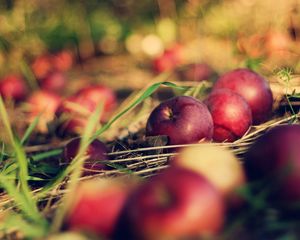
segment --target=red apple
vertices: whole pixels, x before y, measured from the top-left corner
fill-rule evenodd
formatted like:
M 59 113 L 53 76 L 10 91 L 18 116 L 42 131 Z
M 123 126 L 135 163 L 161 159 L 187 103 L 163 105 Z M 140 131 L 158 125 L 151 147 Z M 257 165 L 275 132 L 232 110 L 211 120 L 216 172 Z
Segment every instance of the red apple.
M 206 107 L 203 103 L 192 97 L 184 96 L 180 96 L 168 100 L 162 103 L 153 110 L 148 119 L 146 127 L 146 133 L 148 136 L 163 135 L 167 135 L 169 138 L 169 144 L 184 144 L 197 142 L 203 139 L 210 140 L 212 136 L 213 132 L 213 123 L 211 115 Z
M 300 202 L 300 150 L 299 146 L 300 138 L 300 124 L 295 124 L 293 125 L 281 125 L 271 129 L 257 139 L 253 145 L 249 149 L 245 155 L 245 166 L 248 177 L 252 180 L 257 180 L 265 177 L 269 177 L 270 186 L 277 186 L 276 190 L 278 199 L 285 200 L 292 202 Z
M 195 64 L 191 64 L 187 66 L 186 67 L 186 68 L 180 71 L 179 72 L 180 76 L 182 80 L 191 81 L 199 81 L 208 80 L 214 75 L 214 71 L 213 70 L 208 64 L 204 63 L 197 63 Z
M 265 121 L 270 117 L 272 110 L 273 98 L 271 90 L 269 85 L 267 81 L 263 77 L 256 73 L 248 69 L 238 69 L 228 72 L 221 76 L 215 84 L 213 90 L 224 88 L 229 89 L 240 95 L 245 98 L 251 109 L 252 113 L 253 123 L 257 124 L 261 123 Z
M 63 125 L 63 129 L 69 132 L 77 133 L 81 133 L 87 123 L 88 118 L 92 112 L 96 110 L 97 105 L 102 102 L 103 104 L 103 111 L 101 117 L 101 121 L 107 120 L 116 106 L 116 97 L 114 93 L 110 88 L 103 86 L 96 85 L 87 87 L 81 90 L 76 94 L 65 99 L 60 106 L 57 111 L 57 115 L 62 117 L 64 122 Z
M 99 103 L 99 102 L 103 102 L 103 113 L 102 120 L 107 120 L 110 115 L 113 111 L 115 109 L 117 100 L 116 101 L 116 96 L 114 92 L 111 88 L 101 85 L 94 85 L 84 88 L 77 93 L 77 96 L 83 100 L 81 101 L 89 101 L 92 106 L 93 106 L 93 110 L 96 108 Z
M 82 99 L 75 95 L 73 95 L 63 100 L 58 108 L 56 113 L 57 117 L 59 117 L 62 123 L 61 129 L 68 132 L 73 133 L 82 133 L 82 132 L 88 121 L 88 118 L 93 110 L 93 108 L 91 104 L 87 101 L 83 103 Z
M 54 69 L 58 70 L 56 71 L 60 71 L 64 72 L 70 69 L 72 69 L 71 68 L 73 64 L 73 56 L 71 52 L 66 50 L 64 50 L 57 53 L 52 56 L 52 62 Z
M 36 58 L 33 62 L 31 66 L 32 68 L 32 70 L 37 79 L 42 79 L 46 77 L 53 69 L 51 57 L 51 55 L 46 54 L 41 56 L 40 56 Z
M 66 81 L 66 76 L 61 72 L 55 71 L 50 73 L 45 77 L 45 78 L 41 80 L 41 88 L 46 90 L 55 92 L 64 90 L 65 87 L 67 82 Z
M 155 71 L 155 72 L 159 73 L 173 70 L 181 64 L 183 60 L 182 57 L 182 46 L 178 44 L 175 44 L 175 45 L 168 49 L 164 51 L 164 53 L 160 56 L 153 60 L 153 67 Z
M 224 204 L 223 199 L 217 190 L 202 176 L 192 171 L 181 168 L 171 167 L 137 188 L 128 199 L 120 219 L 116 233 L 116 239 L 139 239 L 143 240 L 162 239 L 193 239 L 193 237 L 210 234 L 216 234 L 222 227 L 224 220 Z
M 84 168 L 84 175 L 89 175 L 109 168 L 102 162 L 107 160 L 107 149 L 105 144 L 99 140 L 95 140 L 91 142 L 86 151 L 86 155 L 88 155 L 88 157 L 85 161 L 83 166 Z M 76 138 L 72 140 L 65 146 L 63 153 L 63 158 L 64 156 L 63 162 L 67 164 L 68 164 L 74 159 L 78 152 L 80 143 L 80 138 Z
M 213 140 L 220 142 L 227 141 L 232 142 L 242 137 L 248 130 L 252 123 L 252 117 L 251 110 L 244 98 L 230 90 L 226 89 L 218 89 L 213 91 L 204 102 L 207 106 L 212 116 L 214 124 L 214 129 Z
M 235 203 L 234 201 L 238 199 L 236 192 L 236 190 L 245 184 L 245 173 L 240 161 L 238 159 L 230 150 L 224 147 L 210 145 L 208 144 L 203 144 L 197 146 L 187 147 L 180 149 L 179 153 L 172 161 L 171 165 L 180 167 L 188 169 L 194 171 L 208 179 L 221 194 L 231 203 Z
M 9 99 L 17 101 L 23 100 L 26 96 L 28 92 L 28 90 L 24 80 L 21 76 L 15 75 L 9 75 L 0 80 L 0 92 L 1 96 L 5 99 Z
M 73 202 L 69 209 L 65 222 L 69 230 L 83 231 L 109 238 L 114 230 L 120 214 L 128 195 L 132 188 L 132 183 L 127 180 L 114 178 L 108 178 L 104 179 L 97 179 L 81 182 L 74 195 Z
M 44 90 L 40 90 L 31 94 L 27 101 L 28 109 L 28 118 L 29 122 L 32 122 L 39 114 L 40 116 L 39 122 L 37 127 L 39 131 L 43 132 L 47 132 L 48 131 L 47 124 L 55 118 L 55 114 L 57 109 L 61 102 L 61 97 L 51 92 L 49 92 Z

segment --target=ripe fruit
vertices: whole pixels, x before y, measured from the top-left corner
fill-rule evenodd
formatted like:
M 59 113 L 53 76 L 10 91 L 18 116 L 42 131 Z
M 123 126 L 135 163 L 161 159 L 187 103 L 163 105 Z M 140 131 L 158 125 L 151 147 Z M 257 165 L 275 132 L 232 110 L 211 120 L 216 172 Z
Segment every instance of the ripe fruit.
M 252 123 L 252 117 L 251 110 L 244 98 L 230 90 L 226 89 L 217 89 L 211 93 L 205 101 L 205 102 L 212 116 L 214 124 L 214 129 L 213 140 L 220 142 L 227 141 L 232 142 L 241 137 L 247 132 Z
M 41 88 L 46 90 L 55 92 L 58 91 L 62 91 L 66 85 L 66 76 L 61 72 L 55 71 L 57 72 L 52 72 L 45 77 L 45 78 L 41 80 Z
M 103 109 L 101 117 L 101 122 L 107 120 L 114 109 L 116 104 L 116 97 L 113 91 L 109 88 L 102 86 L 93 86 L 87 87 L 83 89 L 76 94 L 65 99 L 59 107 L 57 111 L 57 115 L 62 118 L 63 122 L 64 122 L 62 128 L 69 132 L 77 133 L 81 133 L 87 123 L 88 118 L 98 105 L 99 104 L 103 103 Z
M 92 233 L 109 238 L 115 228 L 120 213 L 128 195 L 131 190 L 132 186 L 131 182 L 115 178 L 108 178 L 104 179 L 97 179 L 81 182 L 76 191 L 72 205 L 70 207 L 65 222 L 69 230 L 83 231 Z
M 85 160 L 83 167 L 84 167 L 84 175 L 88 175 L 101 170 L 107 169 L 107 167 L 103 161 L 107 160 L 107 149 L 105 144 L 99 140 L 95 140 L 91 142 L 86 151 L 86 155 L 89 157 Z M 68 164 L 74 159 L 78 152 L 80 144 L 80 138 L 76 138 L 72 140 L 65 146 L 63 153 L 64 160 L 65 161 L 63 162 Z
M 66 50 L 64 50 L 57 53 L 52 56 L 52 62 L 54 69 L 58 70 L 56 71 L 60 71 L 64 72 L 68 70 L 72 67 L 73 63 L 73 56 L 71 52 Z
M 172 165 L 188 169 L 196 172 L 202 175 L 209 180 L 222 195 L 230 201 L 235 196 L 235 191 L 245 183 L 245 175 L 244 170 L 241 164 L 237 158 L 230 150 L 223 147 L 219 147 L 205 144 L 192 147 L 186 147 L 181 149 L 178 154 L 173 161 Z
M 206 106 L 201 102 L 194 98 L 186 96 L 180 96 L 168 100 L 162 103 L 155 108 L 150 115 L 147 122 L 146 129 L 146 133 L 148 136 L 163 135 L 167 135 L 169 138 L 169 144 L 184 144 L 197 142 L 203 139 L 210 140 L 212 136 L 213 132 L 213 123 L 211 115 L 208 110 Z
M 245 98 L 251 109 L 252 113 L 253 123 L 258 124 L 263 122 L 267 120 L 271 113 L 272 109 L 273 99 L 271 90 L 267 81 L 262 77 L 256 73 L 248 69 L 237 69 L 232 71 L 228 72 L 221 76 L 215 84 L 213 90 L 224 88 L 229 89 L 240 95 Z
M 259 137 L 249 149 L 245 156 L 245 168 L 249 179 L 254 180 L 261 179 L 265 177 L 269 177 L 270 187 L 275 185 L 278 187 L 275 191 L 278 195 L 279 199 L 287 200 L 291 202 L 295 201 L 300 201 L 300 189 L 299 185 L 300 181 L 300 150 L 299 146 L 300 138 L 300 127 L 299 123 L 294 125 L 282 125 L 272 128 L 263 135 Z
M 47 54 L 40 56 L 36 58 L 33 62 L 31 66 L 32 68 L 32 70 L 37 79 L 42 79 L 46 77 L 53 69 L 51 57 L 50 55 L 45 55 Z
M 5 99 L 8 99 L 18 101 L 22 100 L 26 97 L 28 90 L 23 78 L 19 76 L 15 75 L 9 75 L 0 80 L 0 92 L 1 96 Z
M 120 220 L 117 231 L 118 239 L 141 239 L 145 240 L 150 239 L 186 239 L 204 234 L 215 234 L 221 229 L 224 219 L 224 203 L 222 198 L 216 189 L 202 176 L 192 171 L 185 169 L 171 167 L 148 181 L 142 185 L 129 197 Z
M 203 63 L 195 63 L 197 64 L 193 64 L 186 66 L 186 69 L 184 69 L 181 71 L 179 71 L 179 73 L 181 77 L 181 79 L 188 81 L 201 81 L 210 79 L 214 74 L 214 72 L 212 68 L 207 64 Z
M 178 43 L 170 48 L 164 51 L 164 53 L 160 56 L 155 59 L 154 58 L 153 67 L 155 71 L 155 72 L 160 73 L 165 71 L 169 71 L 173 70 L 181 64 L 183 60 L 182 59 L 182 45 L 181 47 Z
M 35 118 L 40 115 L 39 121 L 38 124 L 37 129 L 42 132 L 46 132 L 48 131 L 47 124 L 48 123 L 54 119 L 56 111 L 61 102 L 61 97 L 51 92 L 49 92 L 44 90 L 40 90 L 35 92 L 29 97 L 27 101 L 28 109 L 28 118 L 29 122 L 33 122 Z
M 105 86 L 99 85 L 93 85 L 95 86 L 91 86 L 84 88 L 77 93 L 77 96 L 85 102 L 89 102 L 94 111 L 99 103 L 103 101 L 103 114 L 101 119 L 105 121 L 106 120 L 108 120 L 108 118 L 115 108 L 117 100 L 116 101 L 116 96 L 113 90 Z

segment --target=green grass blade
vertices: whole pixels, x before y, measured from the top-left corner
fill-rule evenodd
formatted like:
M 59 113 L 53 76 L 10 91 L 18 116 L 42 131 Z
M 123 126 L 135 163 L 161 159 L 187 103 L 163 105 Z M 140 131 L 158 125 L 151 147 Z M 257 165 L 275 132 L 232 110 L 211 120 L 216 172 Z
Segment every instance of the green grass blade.
M 22 146 L 23 145 L 24 145 L 29 138 L 31 134 L 36 127 L 38 123 L 40 118 L 40 113 L 28 127 L 25 132 L 20 142 Z
M 35 220 L 40 219 L 40 215 L 39 214 L 36 210 L 36 208 L 32 206 L 33 205 L 29 203 L 25 195 L 19 191 L 15 184 L 15 181 L 11 179 L 9 175 L 7 176 L 3 176 L 1 173 L 0 175 L 0 184 L 14 200 L 16 203 L 18 208 L 20 208 L 25 215 L 30 219 L 34 221 L 37 221 Z
M 96 132 L 93 137 L 93 139 L 97 138 L 98 137 L 104 132 L 111 127 L 112 124 L 125 114 L 136 107 L 138 105 L 153 94 L 160 86 L 165 86 L 174 88 L 179 89 L 186 89 L 185 87 L 179 86 L 173 83 L 164 81 L 165 82 L 159 82 L 152 85 L 143 92 L 140 97 L 119 113 L 114 117 L 106 124 L 103 127 L 96 131 Z
M 22 233 L 26 239 L 40 239 L 45 236 L 45 229 L 41 227 L 36 227 L 36 225 L 28 222 L 19 214 L 16 214 L 12 212 L 8 212 L 10 213 L 6 215 L 5 219 L 6 220 L 1 223 L 0 228 L 0 232 L 8 232 L 14 229 L 14 230 L 22 232 Z
M 78 152 L 71 164 L 67 169 L 66 173 L 71 172 L 70 180 L 68 183 L 67 190 L 68 188 L 69 192 L 63 196 L 62 203 L 58 208 L 54 217 L 52 226 L 51 227 L 51 232 L 57 232 L 60 228 L 63 222 L 63 220 L 67 212 L 67 210 L 73 199 L 71 198 L 75 190 L 81 174 L 83 164 L 86 158 L 85 153 L 90 143 L 93 132 L 96 126 L 99 122 L 100 116 L 103 109 L 103 103 L 100 103 L 96 109 L 91 115 L 88 120 L 87 124 L 82 135 Z
M 38 89 L 38 84 L 36 79 L 31 69 L 28 64 L 25 60 L 22 60 L 20 64 L 21 70 L 27 81 L 31 89 Z
M 26 155 L 21 145 L 15 137 L 14 137 L 12 129 L 10 125 L 9 118 L 6 110 L 4 104 L 2 97 L 0 97 L 0 116 L 3 122 L 5 130 L 9 138 L 10 143 L 14 151 L 16 162 L 18 166 L 18 171 L 19 179 L 21 190 L 21 192 L 26 200 L 27 204 L 26 205 L 26 212 L 31 212 L 31 217 L 33 221 L 39 222 L 43 219 L 38 210 L 37 205 L 33 197 L 27 181 L 28 177 L 28 164 L 27 160 Z M 15 198 L 13 194 L 11 196 L 16 201 L 17 205 L 21 204 L 18 202 L 19 198 Z
M 63 150 L 61 149 L 55 149 L 45 152 L 39 153 L 32 156 L 31 155 L 31 159 L 35 162 L 48 158 L 60 155 L 61 154 Z

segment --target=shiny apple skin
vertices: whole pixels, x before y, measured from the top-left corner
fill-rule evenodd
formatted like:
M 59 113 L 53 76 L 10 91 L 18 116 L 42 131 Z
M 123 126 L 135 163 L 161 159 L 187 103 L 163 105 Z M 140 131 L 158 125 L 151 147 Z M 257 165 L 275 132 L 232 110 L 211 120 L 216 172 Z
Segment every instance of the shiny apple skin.
M 192 171 L 180 168 L 172 167 L 159 174 L 140 186 L 128 199 L 122 214 L 117 230 L 124 229 L 117 234 L 115 239 L 137 239 L 141 240 L 164 239 L 190 239 L 187 237 L 199 236 L 203 234 L 209 234 L 213 235 L 219 232 L 223 226 L 224 218 L 224 203 L 223 199 L 217 190 L 202 176 Z
M 213 140 L 217 142 L 221 142 L 225 141 L 232 142 L 242 137 L 247 131 L 250 127 L 252 123 L 252 115 L 250 107 L 243 97 L 230 90 L 226 89 L 219 89 L 212 92 L 204 102 L 207 106 L 212 116 L 214 124 L 214 129 Z
M 168 100 L 163 102 L 154 109 L 150 115 L 147 122 L 146 129 L 146 134 L 149 136 L 163 135 L 167 135 L 169 139 L 169 144 L 175 145 L 180 144 L 194 143 L 204 139 L 208 141 L 211 140 L 213 133 L 213 123 L 211 115 L 208 110 L 204 103 L 192 97 L 184 96 L 180 96 Z
M 273 102 L 273 96 L 269 85 L 267 81 L 261 76 L 255 72 L 248 69 L 236 69 L 222 75 L 217 81 L 214 86 L 213 90 L 224 88 L 229 89 L 242 96 L 250 106 L 252 112 L 253 124 L 259 124 L 268 120 L 271 115 Z

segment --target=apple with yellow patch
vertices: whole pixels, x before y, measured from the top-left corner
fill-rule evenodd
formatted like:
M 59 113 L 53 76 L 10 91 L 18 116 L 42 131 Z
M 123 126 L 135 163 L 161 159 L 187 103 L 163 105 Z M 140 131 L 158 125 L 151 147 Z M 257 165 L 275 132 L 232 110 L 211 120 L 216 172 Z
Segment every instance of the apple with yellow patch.
M 229 202 L 235 200 L 236 200 L 236 190 L 244 184 L 246 179 L 244 171 L 242 166 L 238 159 L 229 149 L 222 147 L 205 144 L 201 144 L 201 145 L 182 148 L 179 153 L 174 159 L 172 163 L 173 165 L 189 169 L 199 173 L 208 179 L 221 193 Z

